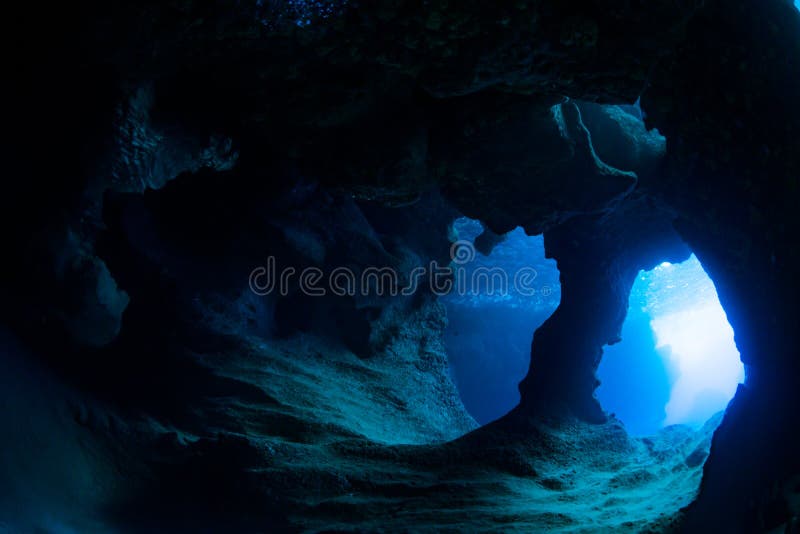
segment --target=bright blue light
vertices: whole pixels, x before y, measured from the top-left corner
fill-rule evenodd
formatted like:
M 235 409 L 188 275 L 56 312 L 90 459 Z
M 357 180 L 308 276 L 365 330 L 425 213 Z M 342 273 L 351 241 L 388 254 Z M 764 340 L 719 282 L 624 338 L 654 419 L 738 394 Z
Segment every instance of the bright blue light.
M 683 423 L 702 423 L 712 415 L 725 407 L 744 378 L 744 369 L 733 339 L 734 334 L 718 301 L 653 319 L 651 326 L 656 335 L 657 348 L 671 347 L 669 357 L 679 374 L 673 385 L 670 399 L 666 406 L 665 425 Z
M 654 422 L 660 421 L 660 426 L 675 424 L 700 425 L 717 412 L 725 408 L 744 378 L 744 369 L 734 342 L 733 331 L 721 306 L 715 289 L 696 257 L 692 257 L 682 264 L 663 263 L 650 272 L 641 272 L 631 293 L 629 314 L 624 327 L 622 343 L 607 348 L 598 373 L 602 384 L 597 396 L 607 411 L 615 412 L 636 433 L 654 432 Z M 658 397 L 658 391 L 649 391 L 647 381 L 653 381 L 652 390 L 658 390 L 666 378 L 668 386 L 663 397 Z M 640 405 L 642 395 L 651 395 L 649 408 Z M 660 404 L 656 397 L 663 399 L 668 395 L 667 405 Z M 650 333 L 640 332 L 649 326 Z M 656 405 L 660 413 L 654 412 Z

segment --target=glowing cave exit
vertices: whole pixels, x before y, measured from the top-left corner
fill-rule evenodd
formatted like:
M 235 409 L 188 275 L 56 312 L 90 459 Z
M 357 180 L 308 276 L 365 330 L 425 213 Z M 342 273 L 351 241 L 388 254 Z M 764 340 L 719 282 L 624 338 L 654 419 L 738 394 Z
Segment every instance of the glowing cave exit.
M 694 255 L 681 264 L 664 263 L 647 272 L 640 272 L 630 294 L 628 312 L 622 328 L 622 341 L 606 347 L 597 374 L 601 384 L 595 393 L 604 410 L 621 420 L 631 434 L 641 436 L 654 434 L 663 427 L 675 424 L 701 425 L 726 407 L 744 377 L 744 368 L 734 341 L 734 334 L 718 298 L 715 287 Z M 445 336 L 451 375 L 468 410 L 479 423 L 485 424 L 503 415 L 520 401 L 517 386 L 528 370 L 532 334 L 555 310 L 560 300 L 559 274 L 555 261 L 545 258 L 542 236 L 530 237 L 518 228 L 497 244 L 489 255 L 473 254 L 468 264 L 459 265 L 467 275 L 477 270 L 490 268 L 512 273 L 528 268 L 535 269 L 537 290 L 533 295 L 522 295 L 511 291 L 506 294 L 481 292 L 453 293 L 441 299 L 447 309 L 449 323 Z M 483 229 L 477 221 L 461 218 L 454 225 L 454 240 L 473 242 Z
M 642 435 L 653 433 L 661 427 L 676 424 L 700 425 L 725 408 L 744 378 L 744 369 L 734 342 L 733 331 L 719 302 L 715 288 L 696 257 L 679 264 L 663 263 L 652 271 L 640 273 L 631 293 L 628 314 L 622 332 L 622 342 L 605 348 L 598 374 L 601 384 L 596 395 L 606 411 L 615 413 L 632 434 Z

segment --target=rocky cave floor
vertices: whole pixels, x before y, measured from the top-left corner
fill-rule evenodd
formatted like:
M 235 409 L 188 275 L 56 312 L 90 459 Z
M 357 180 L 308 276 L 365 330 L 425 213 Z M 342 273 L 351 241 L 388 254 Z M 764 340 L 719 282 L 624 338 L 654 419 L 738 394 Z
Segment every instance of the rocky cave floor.
M 253 470 L 291 503 L 290 523 L 311 531 L 362 530 L 482 532 L 522 531 L 664 531 L 696 494 L 712 434 L 721 419 L 721 413 L 698 432 L 682 426 L 668 427 L 652 438 L 636 439 L 629 437 L 620 423 L 612 418 L 607 424 L 591 425 L 572 418 L 515 423 L 504 420 L 457 436 L 474 425 L 453 398 L 452 384 L 429 384 L 430 376 L 407 368 L 414 362 L 401 360 L 399 347 L 390 347 L 376 362 L 363 361 L 348 351 L 330 350 L 323 358 L 299 338 L 283 346 L 244 338 L 246 350 L 227 354 L 224 374 L 263 390 L 270 398 L 282 400 L 273 404 L 227 402 L 220 408 L 234 420 L 260 422 L 244 431 L 252 446 L 265 450 L 265 466 Z M 422 403 L 408 393 L 427 386 L 433 393 Z M 395 377 L 408 377 L 408 384 Z
M 668 427 L 653 438 L 631 438 L 613 416 L 606 424 L 588 424 L 570 416 L 524 420 L 514 415 L 479 428 L 463 409 L 446 374 L 443 352 L 430 350 L 431 367 L 423 373 L 408 346 L 409 338 L 401 335 L 380 354 L 365 360 L 345 349 L 304 334 L 279 342 L 244 334 L 233 320 L 216 314 L 205 331 L 219 334 L 216 350 L 192 355 L 216 377 L 232 381 L 225 392 L 192 409 L 200 426 L 192 425 L 190 416 L 174 426 L 145 420 L 133 426 L 146 436 L 145 443 L 158 443 L 156 459 L 132 472 L 155 473 L 160 496 L 171 479 L 182 496 L 169 498 L 171 519 L 138 525 L 143 528 L 163 528 L 172 521 L 184 528 L 198 518 L 195 528 L 202 530 L 220 513 L 226 523 L 235 517 L 242 531 L 262 531 L 266 525 L 309 532 L 352 531 L 538 532 L 669 531 L 696 495 L 713 432 L 722 414 L 697 432 L 682 426 Z M 194 509 L 191 490 L 196 475 L 199 499 L 208 499 L 201 486 L 217 483 L 209 492 L 221 499 L 204 512 Z M 131 428 L 119 435 L 105 428 L 112 442 L 115 435 L 130 449 Z M 158 508 L 144 489 L 142 505 L 152 510 Z M 125 524 L 134 529 L 137 519 L 126 517 Z
M 293 531 L 594 532 L 600 531 L 663 532 L 678 528 L 681 510 L 696 497 L 712 436 L 722 414 L 698 431 L 675 425 L 650 438 L 632 438 L 613 416 L 604 424 L 589 424 L 569 416 L 529 418 L 515 414 L 480 428 L 464 410 L 449 378 L 436 324 L 426 324 L 439 305 L 426 306 L 380 353 L 363 359 L 340 345 L 305 333 L 276 341 L 246 332 L 240 317 L 205 308 L 197 332 L 203 332 L 183 350 L 200 369 L 185 375 L 171 412 L 162 406 L 158 418 L 102 408 L 102 404 L 45 381 L 36 385 L 47 391 L 26 390 L 33 418 L 4 423 L 31 437 L 17 450 L 6 451 L 26 481 L 15 489 L 30 486 L 29 475 L 52 484 L 67 495 L 68 510 L 60 510 L 64 494 L 31 521 L 47 532 L 159 532 L 180 531 L 215 532 L 222 528 L 243 532 Z M 26 512 L 25 493 L 17 493 L 17 513 Z M 195 387 L 204 390 L 204 398 L 185 401 Z M 428 366 L 420 370 L 419 353 L 427 355 Z M 421 351 L 419 331 L 430 334 Z M 33 468 L 28 448 L 39 451 Z M 25 376 L 12 369 L 5 376 Z

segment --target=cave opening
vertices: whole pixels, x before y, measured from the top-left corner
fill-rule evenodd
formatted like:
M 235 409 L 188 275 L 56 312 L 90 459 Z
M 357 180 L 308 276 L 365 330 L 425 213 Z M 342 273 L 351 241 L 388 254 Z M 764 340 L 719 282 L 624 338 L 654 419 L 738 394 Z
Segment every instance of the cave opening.
M 665 262 L 651 270 L 640 272 L 631 291 L 627 316 L 623 325 L 620 343 L 606 346 L 597 374 L 601 384 L 595 394 L 605 410 L 621 420 L 632 435 L 641 436 L 654 434 L 664 427 L 679 424 L 699 428 L 725 409 L 744 379 L 744 368 L 734 341 L 734 332 L 719 301 L 715 286 L 694 254 L 687 261 L 676 264 Z
M 556 309 L 560 301 L 559 273 L 554 260 L 545 258 L 543 236 L 528 236 L 520 227 L 504 236 L 494 236 L 492 246 L 482 245 L 492 233 L 484 230 L 480 222 L 464 217 L 455 221 L 451 238 L 468 249 L 468 262 L 456 262 L 454 290 L 440 299 L 447 309 L 448 325 L 444 335 L 452 380 L 456 385 L 465 408 L 482 426 L 501 417 L 518 405 L 520 398 L 518 385 L 528 371 L 533 333 Z

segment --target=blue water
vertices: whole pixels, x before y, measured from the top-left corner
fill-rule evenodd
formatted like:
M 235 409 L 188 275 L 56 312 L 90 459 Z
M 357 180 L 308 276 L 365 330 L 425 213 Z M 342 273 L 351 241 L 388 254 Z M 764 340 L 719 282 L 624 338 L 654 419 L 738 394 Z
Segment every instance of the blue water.
M 630 295 L 628 315 L 623 326 L 621 343 L 606 347 L 598 372 L 601 385 L 597 391 L 597 396 L 605 410 L 616 414 L 633 435 L 652 434 L 662 427 L 674 424 L 701 425 L 717 412 L 725 408 L 744 378 L 744 369 L 734 342 L 734 333 L 719 302 L 715 288 L 695 256 L 685 262 L 675 265 L 665 263 L 650 272 L 641 272 Z
M 495 247 L 488 258 L 475 252 L 474 260 L 458 266 L 462 277 L 470 281 L 479 269 L 500 269 L 507 277 L 509 291 L 500 291 L 498 286 L 490 293 L 486 284 L 480 283 L 477 291 L 455 291 L 441 299 L 447 309 L 449 323 L 445 335 L 451 374 L 467 410 L 482 425 L 502 416 L 519 403 L 518 385 L 528 372 L 532 334 L 555 310 L 560 301 L 559 274 L 554 260 L 545 259 L 543 236 L 529 237 L 520 228 L 509 234 L 506 240 Z M 482 230 L 480 223 L 463 218 L 455 224 L 455 239 L 471 242 Z M 515 290 L 514 277 L 520 273 L 529 274 L 537 274 L 522 287 L 522 292 Z
M 700 425 L 717 412 L 724 409 L 745 375 L 725 313 L 720 304 L 713 284 L 696 258 L 692 257 L 680 265 L 663 264 L 652 271 L 640 273 L 631 292 L 628 313 L 622 329 L 622 342 L 605 348 L 598 374 L 601 384 L 596 394 L 605 411 L 616 415 L 633 435 L 649 435 L 670 424 Z M 545 259 L 542 236 L 530 237 L 517 228 L 486 257 L 472 250 L 464 256 L 470 260 L 455 264 L 457 276 L 467 282 L 441 299 L 447 309 L 449 323 L 445 335 L 451 374 L 467 409 L 479 423 L 484 424 L 501 417 L 519 403 L 518 384 L 528 372 L 532 334 L 556 309 L 560 301 L 559 275 L 555 261 Z M 469 244 L 483 231 L 479 222 L 463 218 L 455 223 L 453 241 Z M 488 277 L 473 287 L 475 274 L 490 269 L 498 276 L 505 275 L 507 287 L 500 283 L 488 285 Z M 515 274 L 532 271 L 536 276 L 521 292 L 514 282 Z
M 465 263 L 455 265 L 457 279 L 462 280 L 463 284 L 456 283 L 456 289 L 444 298 L 445 305 L 457 305 L 478 308 L 492 304 L 509 308 L 520 308 L 529 310 L 548 311 L 552 313 L 560 301 L 560 282 L 555 260 L 545 259 L 543 236 L 527 236 L 520 227 L 508 234 L 505 240 L 494 247 L 489 258 L 473 250 L 474 258 Z M 466 218 L 459 218 L 454 225 L 455 233 L 454 237 L 461 241 L 472 242 L 483 231 L 479 222 Z M 505 279 L 505 287 L 495 277 L 490 280 L 477 274 L 481 271 L 488 273 L 501 273 Z M 460 284 L 463 290 L 457 289 Z M 525 279 L 520 275 L 528 275 Z

